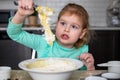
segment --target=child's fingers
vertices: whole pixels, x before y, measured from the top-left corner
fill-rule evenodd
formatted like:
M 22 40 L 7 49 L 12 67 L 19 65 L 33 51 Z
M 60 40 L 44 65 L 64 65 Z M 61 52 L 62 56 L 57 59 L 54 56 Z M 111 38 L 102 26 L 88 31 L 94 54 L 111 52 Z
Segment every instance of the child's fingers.
M 34 4 L 33 6 L 33 0 L 26 0 L 26 1 L 28 8 L 29 9 L 33 9 Z
M 22 7 L 22 1 L 20 0 L 18 0 L 18 6 L 21 7 Z
M 82 59 L 86 60 L 88 58 L 88 54 L 86 53 L 84 53 L 79 56 L 81 60 Z
M 18 0 L 18 6 L 23 9 L 25 9 L 26 5 L 26 1 L 24 0 L 25 1 L 21 0 Z
M 93 59 L 92 54 L 87 54 L 85 53 L 79 56 L 79 58 L 85 62 L 88 62 L 86 63 L 91 62 L 93 61 Z
M 92 59 L 91 58 L 87 58 L 85 61 L 88 63 L 92 62 Z
M 88 53 L 84 53 L 79 56 L 79 57 L 83 62 L 86 66 L 87 68 L 87 70 L 94 70 L 95 69 L 94 64 L 94 59 L 92 55 L 93 54 Z
M 18 0 L 18 3 L 21 8 L 26 10 L 30 10 L 33 9 L 33 1 L 31 0 Z

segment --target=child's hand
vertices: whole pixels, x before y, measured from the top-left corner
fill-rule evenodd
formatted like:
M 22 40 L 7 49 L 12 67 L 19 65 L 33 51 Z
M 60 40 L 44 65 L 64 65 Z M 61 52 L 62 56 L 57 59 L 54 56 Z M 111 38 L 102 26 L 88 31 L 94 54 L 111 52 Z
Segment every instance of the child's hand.
M 84 53 L 79 56 L 80 60 L 82 60 L 86 66 L 87 68 L 87 70 L 95 70 L 94 63 L 94 59 L 92 55 L 93 54 L 88 53 Z
M 33 13 L 34 11 L 33 7 L 34 5 L 32 0 L 18 0 L 18 10 L 12 20 L 12 23 L 17 24 L 23 23 L 25 18 L 29 15 Z
M 21 16 L 27 16 L 33 13 L 34 11 L 33 7 L 34 5 L 32 0 L 18 0 L 18 14 Z

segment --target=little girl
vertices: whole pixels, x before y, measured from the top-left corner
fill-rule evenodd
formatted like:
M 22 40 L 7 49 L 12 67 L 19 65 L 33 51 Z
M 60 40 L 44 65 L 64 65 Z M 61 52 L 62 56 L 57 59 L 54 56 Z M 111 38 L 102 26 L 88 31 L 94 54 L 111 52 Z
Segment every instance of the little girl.
M 89 38 L 89 32 L 88 28 L 89 24 L 88 18 L 89 18 L 87 11 L 81 6 L 77 4 L 71 3 L 67 4 L 61 11 L 59 14 L 58 19 L 56 23 L 55 32 L 56 40 L 54 41 L 52 46 L 49 45 L 43 36 L 36 34 L 32 34 L 25 31 L 21 29 L 23 24 L 23 22 L 26 17 L 34 12 L 33 7 L 33 1 L 31 0 L 19 0 L 18 3 L 18 8 L 17 12 L 13 18 L 12 16 L 9 20 L 8 29 L 7 27 L 7 32 L 10 38 L 17 42 L 22 44 L 33 49 L 37 51 L 37 57 L 40 58 L 52 57 L 67 58 L 79 59 L 83 61 L 85 65 L 85 66 L 81 68 L 82 70 L 86 69 L 89 70 L 93 70 L 95 69 L 94 64 L 94 59 L 92 55 L 93 54 L 88 53 L 88 45 L 87 45 Z

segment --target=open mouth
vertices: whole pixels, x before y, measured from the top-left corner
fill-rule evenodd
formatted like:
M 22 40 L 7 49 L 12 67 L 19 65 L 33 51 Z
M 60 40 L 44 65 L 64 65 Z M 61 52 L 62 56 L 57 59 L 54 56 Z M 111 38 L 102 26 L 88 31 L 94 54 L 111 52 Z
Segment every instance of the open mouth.
M 69 36 L 66 34 L 62 34 L 61 37 L 62 39 L 67 40 L 69 39 Z

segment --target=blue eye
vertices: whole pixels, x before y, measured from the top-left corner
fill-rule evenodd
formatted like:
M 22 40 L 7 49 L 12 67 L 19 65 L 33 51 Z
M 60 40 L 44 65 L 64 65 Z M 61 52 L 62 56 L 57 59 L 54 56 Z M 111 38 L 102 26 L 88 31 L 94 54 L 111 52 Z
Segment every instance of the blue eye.
M 79 27 L 74 25 L 70 26 L 74 29 L 78 29 Z
M 60 22 L 61 25 L 64 26 L 67 24 L 64 22 Z

